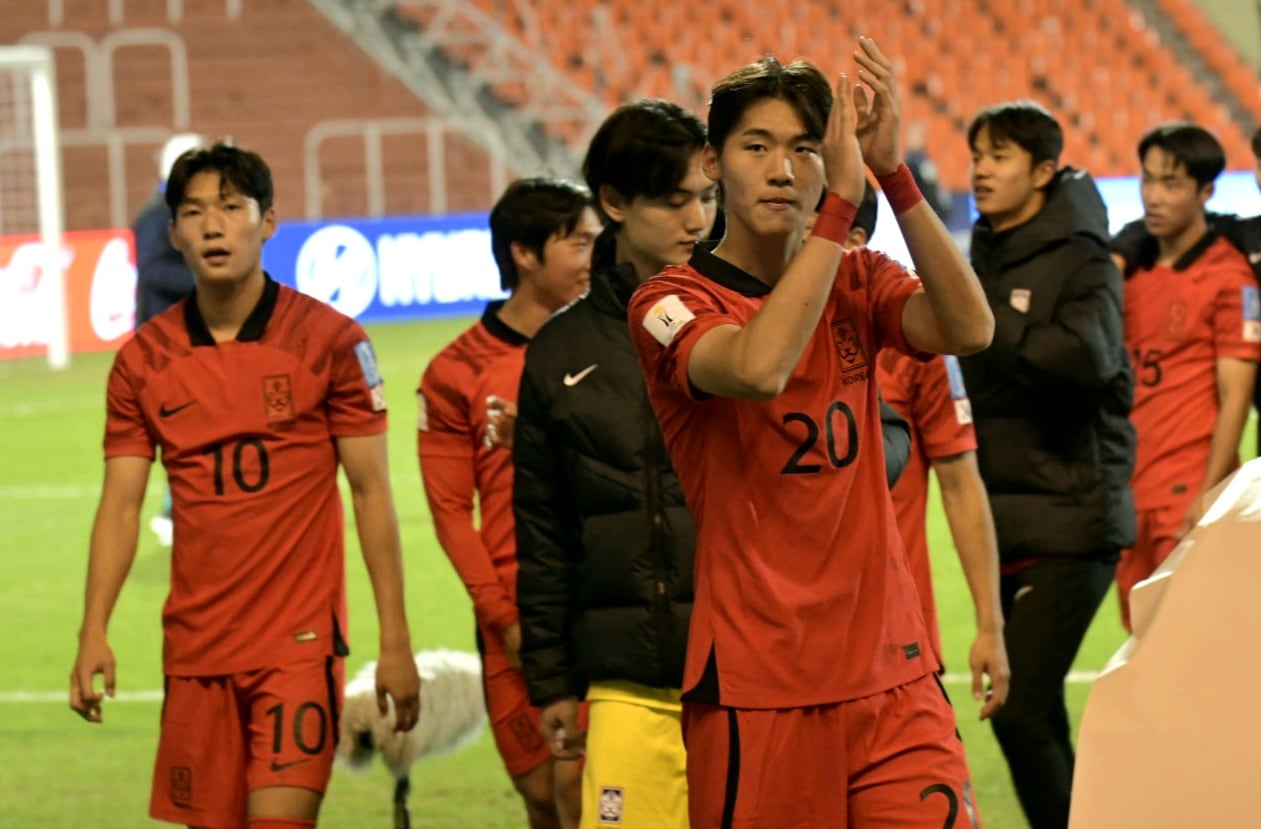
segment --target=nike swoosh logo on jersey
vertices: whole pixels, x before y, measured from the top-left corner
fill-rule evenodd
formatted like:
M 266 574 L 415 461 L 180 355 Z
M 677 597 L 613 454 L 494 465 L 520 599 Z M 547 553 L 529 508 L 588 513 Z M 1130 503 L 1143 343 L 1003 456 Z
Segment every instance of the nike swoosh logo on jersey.
M 166 418 L 171 416 L 194 404 L 197 401 L 189 401 L 178 406 L 168 408 L 166 404 L 162 404 L 159 409 L 159 416 L 162 418 Z
M 563 380 L 565 386 L 571 387 L 578 384 L 587 376 L 597 368 L 599 364 L 592 364 L 576 374 L 570 374 L 566 373 Z
M 284 771 L 301 764 L 309 762 L 309 758 L 285 763 L 281 763 L 275 760 L 272 761 L 270 767 L 272 772 L 277 773 Z

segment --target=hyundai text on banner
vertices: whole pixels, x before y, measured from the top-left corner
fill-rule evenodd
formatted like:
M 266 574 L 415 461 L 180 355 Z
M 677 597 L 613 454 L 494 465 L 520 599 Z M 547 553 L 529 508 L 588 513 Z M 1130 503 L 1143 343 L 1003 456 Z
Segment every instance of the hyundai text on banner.
M 332 305 L 335 309 L 362 322 L 403 320 L 446 315 L 479 313 L 486 301 L 504 298 L 491 248 L 487 214 L 283 224 L 264 247 L 264 265 L 273 278 Z

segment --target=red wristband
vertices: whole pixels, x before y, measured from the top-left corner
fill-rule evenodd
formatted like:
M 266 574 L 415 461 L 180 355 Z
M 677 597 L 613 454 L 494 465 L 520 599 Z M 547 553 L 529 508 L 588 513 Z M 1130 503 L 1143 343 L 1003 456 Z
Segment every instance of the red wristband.
M 877 180 L 895 214 L 900 216 L 923 200 L 923 196 L 906 164 L 902 163 L 896 170 L 889 174 L 881 176 L 877 176 Z
M 811 236 L 816 236 L 842 245 L 846 242 L 858 210 L 856 206 L 832 192 L 828 192 L 820 208 L 814 225 L 811 231 Z

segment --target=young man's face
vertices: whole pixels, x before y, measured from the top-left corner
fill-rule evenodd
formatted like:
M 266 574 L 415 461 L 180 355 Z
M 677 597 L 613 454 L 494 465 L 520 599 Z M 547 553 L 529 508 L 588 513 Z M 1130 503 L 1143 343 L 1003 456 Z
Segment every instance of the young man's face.
M 1144 219 L 1147 232 L 1158 238 L 1169 238 L 1179 234 L 1204 215 L 1204 205 L 1213 192 L 1212 184 L 1201 186 L 1191 176 L 1182 162 L 1162 148 L 1154 146 L 1149 148 L 1142 160 L 1141 195 L 1144 208 Z
M 742 228 L 757 236 L 801 234 L 807 217 L 816 209 L 826 185 L 819 141 L 808 135 L 802 117 L 790 103 L 776 98 L 764 98 L 749 105 L 721 148 L 705 147 L 703 166 L 705 174 L 712 180 L 722 182 L 729 233 Z
M 239 282 L 261 267 L 261 251 L 264 242 L 274 234 L 276 222 L 274 209 L 269 208 L 263 215 L 256 200 L 241 193 L 230 184 L 224 186 L 219 171 L 207 170 L 196 174 L 188 182 L 183 198 L 170 225 L 171 244 L 182 253 L 199 283 L 225 283 Z
M 992 141 L 988 126 L 981 126 L 971 147 L 972 161 L 972 189 L 977 211 L 997 228 L 1005 228 L 1026 220 L 1041 207 L 1041 187 L 1045 187 L 1054 171 L 1054 164 L 1048 161 L 1035 166 L 1030 152 L 1012 141 Z
M 517 262 L 520 281 L 531 284 L 540 300 L 551 310 L 558 310 L 572 302 L 588 290 L 590 283 L 591 257 L 595 239 L 601 231 L 601 224 L 593 208 L 586 208 L 572 231 L 566 234 L 554 233 L 544 244 L 541 257 L 527 251 Z
M 613 191 L 602 194 L 602 207 L 609 218 L 620 224 L 618 238 L 623 254 L 635 267 L 642 279 L 659 272 L 667 266 L 686 263 L 690 258 L 697 242 L 706 238 L 713 225 L 717 209 L 717 184 L 709 180 L 702 170 L 701 151 L 697 150 L 690 161 L 687 174 L 673 191 L 658 197 L 636 196 L 628 202 Z

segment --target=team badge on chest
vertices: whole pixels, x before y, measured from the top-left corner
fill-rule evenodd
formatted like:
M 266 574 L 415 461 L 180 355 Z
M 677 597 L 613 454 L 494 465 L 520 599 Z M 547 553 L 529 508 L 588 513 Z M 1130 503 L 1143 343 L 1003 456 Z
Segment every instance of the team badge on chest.
M 291 379 L 288 374 L 266 376 L 263 381 L 263 388 L 266 417 L 268 422 L 287 420 L 293 419 L 296 415 Z
M 867 356 L 859 333 L 853 318 L 849 317 L 832 322 L 832 329 L 842 370 L 846 372 L 867 367 Z

